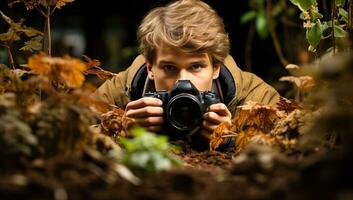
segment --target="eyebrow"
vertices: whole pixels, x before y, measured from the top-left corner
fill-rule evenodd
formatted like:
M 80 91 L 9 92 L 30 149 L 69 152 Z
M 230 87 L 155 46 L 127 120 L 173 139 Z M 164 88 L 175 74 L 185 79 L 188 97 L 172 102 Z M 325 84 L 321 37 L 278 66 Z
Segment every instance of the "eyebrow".
M 170 64 L 175 65 L 175 63 L 171 61 L 161 60 L 158 62 L 158 65 L 165 64 Z
M 176 63 L 171 61 L 164 60 L 160 60 L 158 63 L 158 65 L 167 64 L 176 65 Z M 207 65 L 207 62 L 203 61 L 197 61 L 189 63 L 189 65 Z

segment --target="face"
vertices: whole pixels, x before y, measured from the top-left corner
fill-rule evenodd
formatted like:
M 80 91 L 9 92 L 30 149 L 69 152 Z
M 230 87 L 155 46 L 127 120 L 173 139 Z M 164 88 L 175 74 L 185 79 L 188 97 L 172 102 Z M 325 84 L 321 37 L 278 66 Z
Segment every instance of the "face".
M 147 63 L 148 74 L 150 79 L 154 80 L 155 84 L 156 90 L 171 90 L 175 84 L 179 80 L 190 80 L 195 86 L 199 91 L 210 91 L 212 87 L 212 80 L 217 78 L 219 74 L 220 68 L 219 64 L 213 66 L 210 58 L 207 53 L 195 54 L 191 54 L 178 51 L 171 49 L 162 48 L 157 50 L 156 55 L 155 63 Z

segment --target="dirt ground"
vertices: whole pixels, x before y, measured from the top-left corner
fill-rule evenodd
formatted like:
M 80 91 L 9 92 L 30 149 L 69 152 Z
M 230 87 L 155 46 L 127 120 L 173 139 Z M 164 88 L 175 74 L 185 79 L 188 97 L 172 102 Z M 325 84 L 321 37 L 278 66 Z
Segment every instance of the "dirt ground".
M 66 156 L 60 156 L 45 160 L 35 160 L 21 169 L 1 171 L 2 176 L 0 180 L 0 193 L 1 199 L 54 199 L 58 200 L 75 199 L 169 199 L 173 200 L 184 199 L 193 199 L 197 200 L 210 199 L 323 199 L 353 199 L 352 166 L 350 157 L 332 152 L 318 153 L 308 158 L 297 156 L 287 157 L 275 152 L 271 148 L 264 146 L 250 146 L 237 156 L 232 152 L 224 152 L 208 151 L 198 152 L 188 149 L 177 154 L 184 162 L 184 166 L 166 171 L 139 177 L 141 181 L 137 184 L 130 182 L 120 176 L 110 161 L 103 157 L 98 157 L 88 152 Z

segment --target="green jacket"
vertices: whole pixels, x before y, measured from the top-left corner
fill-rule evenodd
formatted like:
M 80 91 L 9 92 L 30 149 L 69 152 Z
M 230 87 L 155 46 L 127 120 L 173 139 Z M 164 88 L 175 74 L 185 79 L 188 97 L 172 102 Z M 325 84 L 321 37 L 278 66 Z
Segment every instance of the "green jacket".
M 255 101 L 261 103 L 275 106 L 278 101 L 280 96 L 276 90 L 266 83 L 261 79 L 255 75 L 251 73 L 242 71 L 237 65 L 232 57 L 228 55 L 225 60 L 224 65 L 230 73 L 233 79 L 234 80 L 229 83 L 235 85 L 230 88 L 236 88 L 228 104 L 228 108 L 234 117 L 237 106 L 244 104 L 244 102 L 249 101 Z M 141 67 L 145 62 L 145 58 L 140 54 L 126 70 L 119 73 L 111 79 L 106 81 L 96 90 L 95 95 L 97 95 L 101 98 L 106 102 L 110 104 L 115 104 L 123 109 L 130 100 L 130 95 L 129 97 L 132 82 L 136 74 Z

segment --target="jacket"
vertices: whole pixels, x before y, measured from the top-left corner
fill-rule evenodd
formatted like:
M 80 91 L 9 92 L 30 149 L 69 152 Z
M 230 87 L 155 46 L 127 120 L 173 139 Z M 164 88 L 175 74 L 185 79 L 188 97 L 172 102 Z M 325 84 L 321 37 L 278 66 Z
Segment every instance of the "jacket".
M 223 84 L 223 88 L 226 88 L 226 97 L 227 101 L 225 103 L 234 118 L 237 106 L 241 105 L 248 101 L 253 101 L 268 105 L 275 106 L 278 101 L 280 96 L 276 90 L 266 83 L 260 78 L 254 74 L 243 71 L 239 68 L 232 57 L 228 54 L 222 66 L 221 73 L 219 78 Z M 105 81 L 94 93 L 104 101 L 110 104 L 114 104 L 123 109 L 131 99 L 131 93 L 134 89 L 132 83 L 136 82 L 137 76 L 140 76 L 141 69 L 144 65 L 145 59 L 142 55 L 138 55 L 131 65 L 126 70 L 119 73 L 112 79 Z

